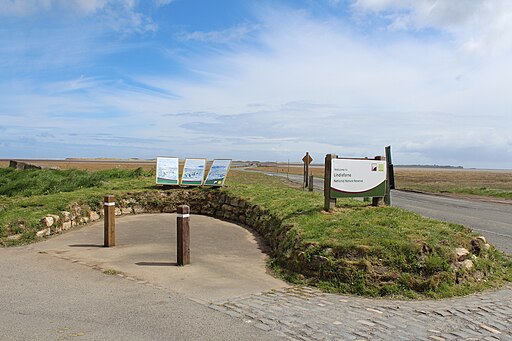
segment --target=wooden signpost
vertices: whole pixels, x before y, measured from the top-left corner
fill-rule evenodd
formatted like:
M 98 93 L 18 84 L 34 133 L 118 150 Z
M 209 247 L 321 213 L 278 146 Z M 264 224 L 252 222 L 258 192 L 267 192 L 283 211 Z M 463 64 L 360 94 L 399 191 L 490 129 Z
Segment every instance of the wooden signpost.
M 302 187 L 306 188 L 309 187 L 309 165 L 313 160 L 311 156 L 310 157 L 309 152 L 306 152 L 306 154 L 302 159 L 302 160 L 304 163 L 304 178 L 303 182 L 304 186 Z

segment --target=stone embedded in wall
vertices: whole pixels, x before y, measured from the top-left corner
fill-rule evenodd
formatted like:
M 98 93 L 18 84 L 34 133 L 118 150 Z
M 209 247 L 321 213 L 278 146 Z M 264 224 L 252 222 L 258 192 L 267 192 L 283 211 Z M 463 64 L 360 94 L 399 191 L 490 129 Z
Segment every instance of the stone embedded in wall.
M 38 237 L 49 236 L 51 234 L 51 230 L 50 228 L 46 228 L 41 230 L 37 232 L 36 231 L 36 236 Z
M 121 209 L 118 207 L 116 207 L 115 210 L 115 216 L 119 216 L 122 215 Z
M 53 234 L 62 232 L 63 228 L 62 230 L 62 226 L 56 225 L 52 227 L 51 228 L 51 233 Z
M 7 240 L 11 241 L 15 241 L 19 240 L 22 236 L 22 234 L 14 234 L 16 235 L 11 235 L 7 237 Z
M 133 213 L 132 212 L 132 209 L 129 207 L 122 207 L 121 209 L 121 213 L 124 215 Z
M 231 212 L 233 211 L 233 207 L 227 204 L 223 204 L 221 207 L 224 212 Z
M 100 217 L 98 213 L 94 211 L 92 211 L 89 213 L 89 217 L 90 221 L 96 221 L 100 219 Z
M 72 225 L 71 221 L 66 221 L 62 223 L 62 230 L 69 230 L 72 226 Z
M 470 253 L 468 249 L 460 247 L 455 249 L 455 256 L 457 261 L 460 262 L 461 262 L 467 259 Z
M 50 227 L 53 226 L 54 222 L 55 222 L 54 218 L 50 216 L 47 216 L 42 219 L 41 220 L 41 224 L 46 227 Z
M 70 212 L 66 211 L 62 211 L 61 214 L 63 218 L 64 223 L 65 222 L 68 222 L 72 220 L 72 216 Z

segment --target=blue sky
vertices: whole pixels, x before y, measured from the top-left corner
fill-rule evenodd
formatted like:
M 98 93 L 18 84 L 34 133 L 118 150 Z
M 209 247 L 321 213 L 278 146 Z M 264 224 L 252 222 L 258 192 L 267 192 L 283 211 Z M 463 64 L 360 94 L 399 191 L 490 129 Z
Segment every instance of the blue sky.
M 483 168 L 512 168 L 512 95 L 512 2 L 505 0 L 353 0 L 210 1 L 202 0 L 0 0 L 0 158 L 127 157 L 152 158 L 159 156 L 226 158 L 246 160 L 299 161 L 307 150 L 319 162 L 327 152 L 349 157 L 382 155 L 384 146 L 392 144 L 394 161 L 398 164 L 447 164 Z

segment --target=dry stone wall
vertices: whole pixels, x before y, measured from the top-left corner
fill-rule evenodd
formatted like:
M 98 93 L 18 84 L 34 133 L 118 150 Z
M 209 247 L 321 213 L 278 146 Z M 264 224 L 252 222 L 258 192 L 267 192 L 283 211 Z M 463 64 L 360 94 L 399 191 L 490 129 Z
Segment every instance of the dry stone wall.
M 159 191 L 128 193 L 121 195 L 116 195 L 116 205 L 115 212 L 116 216 L 151 213 L 174 213 L 179 205 L 185 204 L 190 206 L 191 213 L 205 215 L 249 226 L 253 229 L 262 237 L 269 247 L 272 256 L 277 256 L 285 250 L 286 236 L 291 227 L 283 225 L 281 221 L 262 208 L 243 199 L 231 196 L 221 190 L 196 188 L 194 189 L 175 189 L 164 191 Z M 103 217 L 103 201 L 99 201 L 92 204 L 83 204 L 75 203 L 71 205 L 68 211 L 63 211 L 58 215 L 47 215 L 41 219 L 42 229 L 37 232 L 37 237 L 45 237 L 63 232 L 73 227 L 97 221 Z M 292 259 L 294 255 L 286 254 L 286 258 Z
M 210 216 L 242 224 L 251 228 L 259 234 L 267 244 L 271 256 L 283 267 L 305 278 L 328 279 L 343 276 L 343 278 L 354 278 L 360 271 L 382 277 L 384 275 L 371 271 L 371 265 L 363 257 L 357 262 L 348 264 L 345 260 L 338 258 L 333 249 L 329 248 L 320 248 L 316 245 L 305 243 L 296 233 L 292 226 L 284 223 L 263 208 L 243 199 L 232 196 L 221 190 L 213 189 L 196 188 L 192 189 L 175 189 L 164 191 L 141 192 L 116 195 L 116 216 L 131 214 L 156 213 L 174 213 L 179 205 L 185 204 L 190 206 L 191 213 Z M 57 215 L 48 215 L 42 218 L 41 223 L 44 227 L 36 233 L 40 238 L 63 232 L 73 227 L 97 221 L 103 217 L 103 201 L 98 201 L 88 205 L 76 203 L 72 204 L 68 211 L 64 211 Z M 485 256 L 490 247 L 482 236 L 471 241 L 471 250 L 460 248 L 454 250 L 454 257 L 453 270 L 464 269 L 463 273 L 472 270 L 475 257 Z

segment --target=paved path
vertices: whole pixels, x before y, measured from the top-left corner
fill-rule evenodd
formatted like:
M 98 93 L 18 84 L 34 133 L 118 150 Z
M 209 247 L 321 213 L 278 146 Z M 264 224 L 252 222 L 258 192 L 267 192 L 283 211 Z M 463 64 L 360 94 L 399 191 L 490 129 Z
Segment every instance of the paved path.
M 512 287 L 462 298 L 438 301 L 404 301 L 373 299 L 322 293 L 315 289 L 287 285 L 265 274 L 261 262 L 261 252 L 247 231 L 238 226 L 206 217 L 192 216 L 192 222 L 205 218 L 205 227 L 232 246 L 229 257 L 239 260 L 247 270 L 240 278 L 213 263 L 224 261 L 214 256 L 217 251 L 199 243 L 206 249 L 202 256 L 192 256 L 192 266 L 178 269 L 172 263 L 172 239 L 148 237 L 148 230 L 162 219 L 168 224 L 170 214 L 126 217 L 117 222 L 120 243 L 113 249 L 97 248 L 102 236 L 94 225 L 64 234 L 45 242 L 24 247 L 0 250 L 0 339 L 19 340 L 61 340 L 72 339 L 95 340 L 151 340 L 156 339 L 191 340 L 277 340 L 282 338 L 298 340 L 512 340 Z M 208 262 L 211 253 L 212 269 L 206 279 L 194 275 L 194 263 Z M 101 273 L 105 268 L 124 272 L 121 276 Z M 207 231 L 195 234 L 192 224 L 192 235 L 213 238 Z M 222 290 L 222 281 L 217 280 L 225 276 L 229 290 Z M 243 258 L 255 254 L 252 265 Z M 248 284 L 247 276 L 252 276 L 256 284 Z M 189 271 L 190 278 L 178 270 Z M 175 284 L 187 280 L 187 286 Z M 229 239 L 229 234 L 240 235 Z M 137 243 L 148 243 L 141 248 Z M 208 288 L 210 278 L 213 285 Z M 137 266 L 142 261 L 142 268 Z
M 260 329 L 276 331 L 281 335 L 290 339 L 309 340 L 512 340 L 512 286 L 496 291 L 468 297 L 436 301 L 400 301 L 364 298 L 323 293 L 313 288 L 291 287 L 212 304 L 210 307 L 253 325 Z
M 61 259 L 48 254 L 39 254 L 31 247 L 0 249 L 0 340 L 164 340 L 276 340 L 277 336 L 215 311 L 202 304 L 193 301 L 171 290 L 159 288 L 151 283 L 143 283 L 114 275 L 107 275 L 83 264 Z
M 103 222 L 99 222 L 75 231 L 61 235 L 41 243 L 32 246 L 33 250 L 102 270 L 119 270 L 128 277 L 141 282 L 149 282 L 156 286 L 169 289 L 197 301 L 207 302 L 254 293 L 285 286 L 285 282 L 277 279 L 266 273 L 266 255 L 262 250 L 263 246 L 253 234 L 241 226 L 205 216 L 191 215 L 191 266 L 176 267 L 176 214 L 147 214 L 126 216 L 116 219 L 116 246 L 112 248 L 103 248 Z

